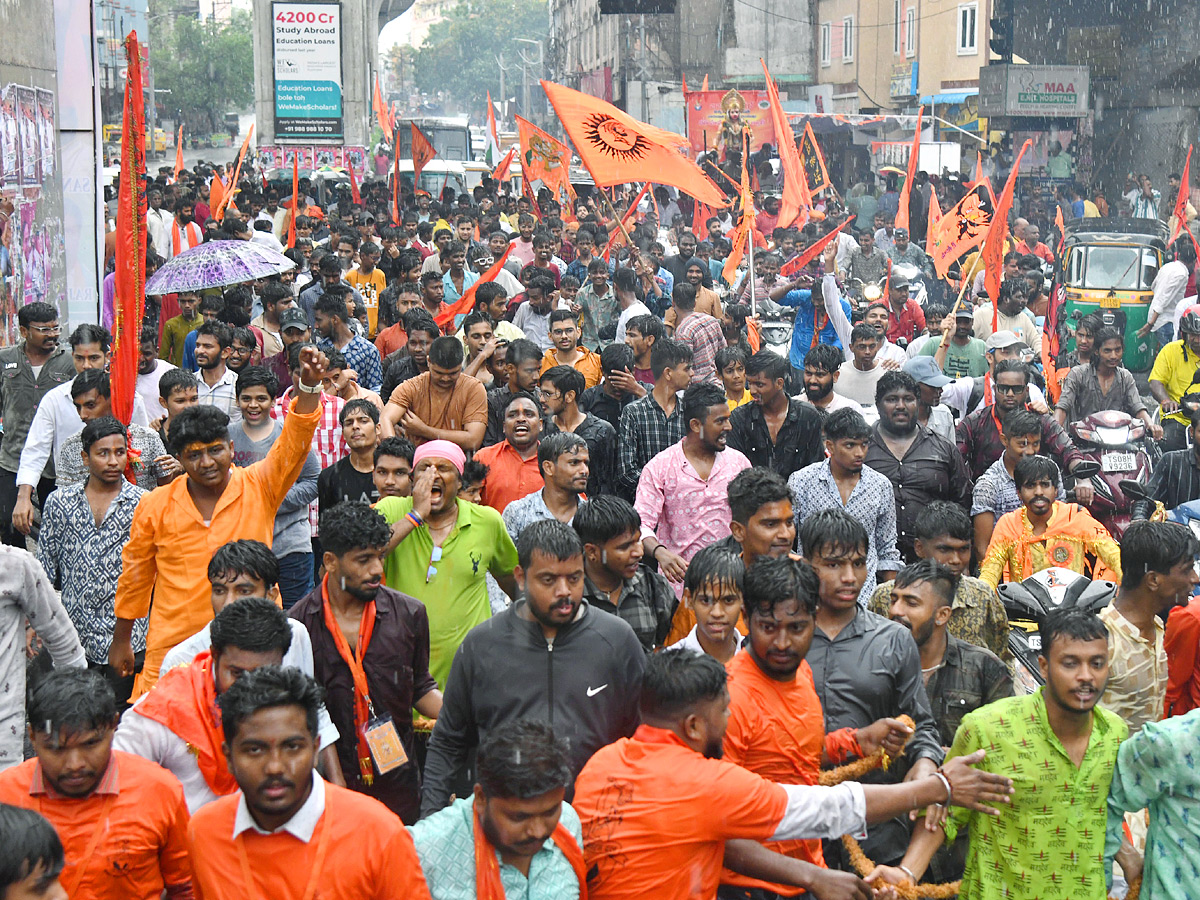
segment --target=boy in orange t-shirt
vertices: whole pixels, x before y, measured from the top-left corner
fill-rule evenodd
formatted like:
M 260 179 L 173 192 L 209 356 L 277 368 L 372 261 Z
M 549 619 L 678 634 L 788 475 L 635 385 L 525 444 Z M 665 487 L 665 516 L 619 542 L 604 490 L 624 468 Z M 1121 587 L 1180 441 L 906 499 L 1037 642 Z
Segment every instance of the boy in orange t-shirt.
M 314 897 L 365 900 L 431 900 L 411 837 L 400 820 L 380 802 L 365 795 L 325 782 L 315 771 L 320 690 L 315 681 L 294 668 L 266 666 L 244 675 L 219 697 L 225 737 L 224 753 L 240 791 L 206 805 L 193 817 L 189 833 L 198 896 L 206 900 L 243 900 L 248 897 L 270 897 L 274 900 L 303 900 Z M 387 764 L 385 756 L 375 758 L 375 765 Z M 386 755 L 386 747 L 371 751 Z

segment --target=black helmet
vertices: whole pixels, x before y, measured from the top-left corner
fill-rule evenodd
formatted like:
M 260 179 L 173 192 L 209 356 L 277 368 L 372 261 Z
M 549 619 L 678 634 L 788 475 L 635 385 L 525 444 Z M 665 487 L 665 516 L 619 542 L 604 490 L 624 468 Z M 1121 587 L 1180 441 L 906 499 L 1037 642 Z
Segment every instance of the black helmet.
M 1189 312 L 1181 318 L 1179 325 L 1179 331 L 1181 335 L 1186 334 L 1200 334 L 1200 314 L 1193 312 Z

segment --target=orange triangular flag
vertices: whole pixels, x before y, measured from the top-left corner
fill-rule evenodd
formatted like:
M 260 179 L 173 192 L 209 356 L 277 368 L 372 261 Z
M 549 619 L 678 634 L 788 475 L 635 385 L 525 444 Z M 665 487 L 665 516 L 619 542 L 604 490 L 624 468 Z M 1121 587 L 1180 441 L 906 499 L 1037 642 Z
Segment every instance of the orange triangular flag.
M 213 219 L 217 218 L 216 213 L 223 205 L 225 201 L 226 186 L 220 177 L 214 172 L 210 182 L 209 191 L 209 206 Z
M 1190 144 L 1183 171 L 1173 213 L 1174 223 L 1169 243 L 1173 243 L 1179 236 L 1186 226 L 1187 222 L 1186 214 L 1190 189 L 1190 161 L 1193 149 Z
M 688 87 L 686 79 L 686 75 L 685 72 L 682 76 L 682 91 L 686 96 L 689 92 Z
M 530 179 L 539 181 L 557 193 L 557 187 L 565 182 L 569 184 L 569 165 L 571 157 L 570 148 L 521 116 L 514 116 L 518 129 L 522 164 L 526 170 Z
M 998 303 L 1003 265 L 1004 248 L 1008 231 L 1007 216 L 1012 204 L 1018 170 L 1022 158 L 1031 145 L 1031 140 L 1027 139 L 1015 160 L 995 209 L 987 236 L 984 240 L 981 259 L 985 267 L 985 289 L 993 305 L 993 331 L 998 330 Z
M 240 177 L 240 170 L 244 161 L 254 129 L 253 122 L 249 128 L 238 155 L 234 171 L 231 177 L 229 189 L 222 198 L 220 208 L 214 211 L 213 218 L 220 220 L 222 214 L 231 206 L 236 210 L 236 206 L 233 202 L 235 196 L 239 191 L 238 185 Z
M 925 236 L 926 247 L 932 247 L 938 224 L 942 217 L 940 206 L 936 190 L 931 189 L 930 194 L 929 206 L 926 238 Z
M 351 188 L 352 202 L 358 204 L 362 204 L 361 193 L 355 175 L 353 165 L 348 165 L 346 168 L 349 175 Z
M 764 61 L 763 65 L 771 117 L 774 124 L 783 179 L 783 187 L 778 222 L 781 227 L 787 227 L 797 219 L 803 210 L 810 208 L 812 204 L 803 164 L 790 125 L 782 108 L 777 87 L 771 78 Z
M 704 74 L 701 90 L 704 91 L 709 91 L 709 78 L 708 74 Z
M 517 146 L 513 145 L 494 169 L 491 176 L 495 181 L 505 182 L 511 179 L 511 164 L 516 154 Z
M 801 271 L 813 260 L 823 253 L 826 246 L 838 237 L 839 233 L 848 227 L 854 221 L 855 216 L 851 215 L 838 226 L 788 262 L 780 269 L 779 274 L 788 277 Z
M 1065 243 L 1065 224 L 1061 204 L 1056 204 L 1055 224 L 1059 232 L 1059 237 L 1058 246 L 1060 255 Z
M 597 186 L 607 186 L 645 180 L 648 173 L 653 173 L 654 183 L 673 186 L 714 208 L 728 205 L 721 192 L 688 157 L 678 151 L 687 142 L 686 138 L 638 121 L 609 103 L 549 81 L 541 81 L 542 85 L 566 132 Z
M 707 233 L 706 222 L 711 216 L 711 210 L 704 204 L 696 201 L 693 206 L 692 232 L 696 237 L 698 241 L 707 239 Z
M 452 322 L 457 315 L 470 313 L 473 308 L 475 293 L 480 285 L 494 280 L 503 266 L 515 244 L 510 242 L 499 259 L 495 260 L 491 266 L 481 275 L 477 281 L 466 290 L 461 298 L 447 308 L 440 311 L 435 317 L 435 323 L 440 327 Z
M 184 167 L 183 150 L 183 126 L 180 124 L 176 145 L 176 153 L 173 177 L 173 181 L 177 182 L 180 174 Z
M 415 190 L 419 184 L 420 175 L 423 169 L 437 154 L 432 144 L 415 123 L 410 123 L 412 139 L 413 184 Z
M 910 215 L 909 211 L 911 191 L 918 167 L 920 142 L 923 113 L 923 106 L 920 106 L 918 114 L 916 128 L 908 162 L 907 175 L 899 199 L 899 206 L 895 221 L 895 227 L 908 230 Z
M 374 83 L 372 105 L 380 128 L 388 142 L 391 143 L 393 139 L 393 132 L 391 125 L 389 112 L 383 101 L 378 76 L 376 76 Z

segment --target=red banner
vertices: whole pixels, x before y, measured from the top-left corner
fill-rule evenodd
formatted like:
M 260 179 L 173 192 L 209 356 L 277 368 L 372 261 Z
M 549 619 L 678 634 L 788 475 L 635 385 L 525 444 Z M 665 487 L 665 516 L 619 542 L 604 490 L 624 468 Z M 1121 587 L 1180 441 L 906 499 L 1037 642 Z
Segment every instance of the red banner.
M 145 143 L 144 92 L 141 55 L 136 32 L 131 30 L 124 41 L 127 64 L 121 149 L 121 169 L 116 226 L 115 285 L 112 359 L 110 364 L 112 413 L 127 426 L 132 416 L 140 350 L 140 330 L 144 312 L 145 264 L 147 245 L 147 199 L 145 185 Z
M 789 277 L 800 271 L 814 259 L 818 257 L 831 242 L 836 239 L 838 234 L 849 226 L 855 217 L 851 216 L 835 229 L 806 249 L 784 265 L 780 270 L 780 276 Z

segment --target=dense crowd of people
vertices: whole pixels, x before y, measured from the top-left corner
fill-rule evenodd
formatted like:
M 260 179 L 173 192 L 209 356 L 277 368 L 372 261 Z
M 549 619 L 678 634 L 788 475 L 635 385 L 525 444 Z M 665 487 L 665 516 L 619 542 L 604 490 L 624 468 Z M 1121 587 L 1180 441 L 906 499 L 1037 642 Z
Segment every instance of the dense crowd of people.
M 1200 496 L 1200 419 L 1191 415 L 1200 345 L 1192 244 L 1181 238 L 1155 284 L 1148 333 L 1161 342 L 1145 399 L 1123 364 L 1124 335 L 1093 315 L 1073 324 L 1059 382 L 1041 366 L 1055 203 L 1072 219 L 1100 213 L 1079 187 L 1021 196 L 998 296 L 989 296 L 979 252 L 939 281 L 921 244 L 931 191 L 952 207 L 964 183 L 919 175 L 908 228 L 896 227 L 897 186 L 857 186 L 801 227 L 778 226 L 779 195 L 759 194 L 754 268 L 726 266 L 736 217 L 724 209 L 703 220 L 689 198 L 658 187 L 636 207 L 633 190 L 590 191 L 564 209 L 548 191 L 515 194 L 488 179 L 471 194 L 412 192 L 370 180 L 318 204 L 312 184 L 246 181 L 220 222 L 210 217 L 209 182 L 225 173 L 200 168 L 150 182 L 148 271 L 208 240 L 249 240 L 284 252 L 294 268 L 259 281 L 147 298 L 131 422 L 116 419 L 110 374 L 115 279 L 108 276 L 100 319 L 64 333 L 55 307 L 35 302 L 18 310 L 20 344 L 0 350 L 0 647 L 0 898 L 585 898 L 859 899 L 959 880 L 962 898 L 1101 898 L 1139 879 L 1143 898 L 1186 898 L 1200 861 L 1191 743 L 1200 735 L 1200 610 L 1194 532 L 1162 515 Z M 1157 462 L 1129 525 L 1106 519 L 1071 424 L 1102 410 L 1123 410 L 1140 423 Z M 1029 624 L 1038 670 L 1021 672 L 999 588 L 1052 570 L 1118 585 L 1102 610 L 1064 606 Z M 857 222 L 796 271 L 787 265 L 853 213 Z M 790 342 L 769 347 L 764 323 L 789 322 Z M 1130 216 L 1146 214 L 1146 187 L 1126 199 Z

